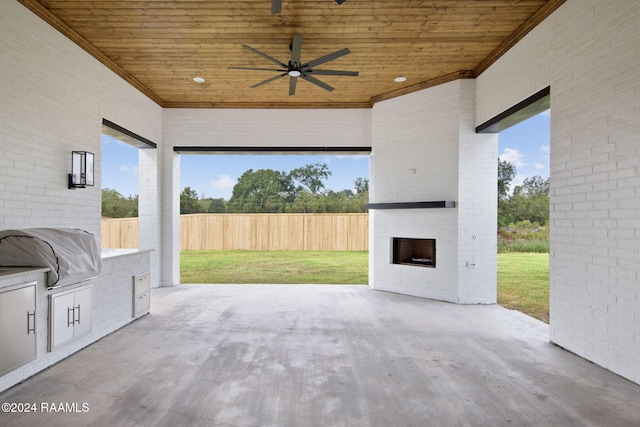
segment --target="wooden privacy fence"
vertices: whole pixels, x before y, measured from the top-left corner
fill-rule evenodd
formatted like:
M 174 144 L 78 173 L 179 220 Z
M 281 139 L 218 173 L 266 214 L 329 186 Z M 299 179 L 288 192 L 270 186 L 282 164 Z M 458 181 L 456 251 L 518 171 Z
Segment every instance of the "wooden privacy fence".
M 103 218 L 101 222 L 101 244 L 102 248 L 138 248 L 138 218 Z
M 368 213 L 320 214 L 235 214 L 203 214 L 181 215 L 180 228 L 180 250 L 251 250 L 260 251 L 273 250 L 368 251 Z M 137 217 L 128 219 L 104 219 L 102 223 L 102 247 L 117 248 L 137 247 Z

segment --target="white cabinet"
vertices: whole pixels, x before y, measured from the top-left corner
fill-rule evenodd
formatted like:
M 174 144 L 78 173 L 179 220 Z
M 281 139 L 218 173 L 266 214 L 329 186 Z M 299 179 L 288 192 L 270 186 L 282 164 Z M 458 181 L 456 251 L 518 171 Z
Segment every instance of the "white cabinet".
M 36 358 L 36 282 L 29 283 L 0 290 L 0 376 Z
M 91 332 L 92 328 L 92 286 L 91 285 L 67 291 L 49 295 L 49 352 L 60 346 Z
M 133 281 L 133 318 L 138 317 L 149 312 L 150 310 L 150 273 L 145 273 L 140 275 L 134 276 Z

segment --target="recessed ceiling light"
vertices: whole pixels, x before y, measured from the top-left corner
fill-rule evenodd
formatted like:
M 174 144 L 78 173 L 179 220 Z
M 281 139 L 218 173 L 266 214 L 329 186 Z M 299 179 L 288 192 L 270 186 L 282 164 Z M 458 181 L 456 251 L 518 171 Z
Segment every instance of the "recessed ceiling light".
M 400 83 L 406 81 L 406 77 L 402 76 L 401 76 L 394 78 L 394 81 L 398 83 Z
M 194 82 L 201 83 L 205 82 L 205 79 L 201 77 L 194 77 L 193 80 Z

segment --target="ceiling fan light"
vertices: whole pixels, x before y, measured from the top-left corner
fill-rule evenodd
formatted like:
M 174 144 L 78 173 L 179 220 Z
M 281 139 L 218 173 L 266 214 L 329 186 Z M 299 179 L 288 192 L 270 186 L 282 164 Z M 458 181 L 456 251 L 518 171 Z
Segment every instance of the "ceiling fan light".
M 294 77 L 299 77 L 301 74 L 301 72 L 297 70 L 292 70 L 288 72 L 289 76 Z

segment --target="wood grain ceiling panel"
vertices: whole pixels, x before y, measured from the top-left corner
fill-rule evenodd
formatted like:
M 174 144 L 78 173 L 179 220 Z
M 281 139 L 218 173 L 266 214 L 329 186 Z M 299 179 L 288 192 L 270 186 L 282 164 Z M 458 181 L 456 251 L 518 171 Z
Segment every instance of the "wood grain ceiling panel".
M 565 0 L 348 0 L 340 6 L 331 0 L 283 0 L 282 13 L 271 15 L 269 0 L 227 1 L 207 0 L 153 1 L 133 1 L 17 0 L 163 107 L 190 108 L 369 108 L 374 103 L 456 79 L 476 77 Z M 288 76 L 256 88 L 250 86 L 278 74 L 274 72 L 229 70 L 229 66 L 272 68 L 274 64 L 241 47 L 246 44 L 287 64 L 291 54 L 289 46 L 295 33 L 303 36 L 301 60 L 305 62 L 347 47 L 352 53 L 317 67 L 321 69 L 339 69 L 359 71 L 359 77 L 323 76 L 318 78 L 336 89 L 331 92 L 300 80 L 294 96 L 288 96 Z M 395 83 L 392 79 L 401 75 L 407 77 L 404 83 Z M 191 79 L 197 75 L 206 79 L 205 83 L 196 83 Z

